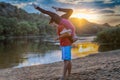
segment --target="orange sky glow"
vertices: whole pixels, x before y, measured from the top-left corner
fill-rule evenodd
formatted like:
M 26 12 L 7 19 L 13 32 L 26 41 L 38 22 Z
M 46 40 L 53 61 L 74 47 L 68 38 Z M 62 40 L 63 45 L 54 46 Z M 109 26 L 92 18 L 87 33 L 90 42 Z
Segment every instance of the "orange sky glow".
M 78 9 L 74 10 L 74 11 L 71 17 L 82 18 L 86 19 L 91 22 L 100 23 L 101 23 L 102 19 L 101 15 L 97 14 L 94 10 L 89 10 L 85 9 L 77 10 Z

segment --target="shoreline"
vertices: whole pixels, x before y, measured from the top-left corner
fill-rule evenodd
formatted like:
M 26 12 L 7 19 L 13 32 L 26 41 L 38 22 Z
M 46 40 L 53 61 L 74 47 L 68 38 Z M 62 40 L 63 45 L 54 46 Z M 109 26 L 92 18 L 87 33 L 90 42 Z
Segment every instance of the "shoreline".
M 120 57 L 120 50 L 115 50 L 113 51 L 104 52 L 100 52 L 97 54 L 93 54 L 88 56 L 75 59 L 72 60 L 73 67 L 72 68 L 72 73 L 69 79 L 70 80 L 119 80 L 120 78 Z M 12 68 L 4 69 L 0 70 L 0 80 L 58 80 L 62 73 L 63 63 L 62 61 L 58 62 L 57 62 L 49 64 L 37 65 L 25 67 L 19 68 Z

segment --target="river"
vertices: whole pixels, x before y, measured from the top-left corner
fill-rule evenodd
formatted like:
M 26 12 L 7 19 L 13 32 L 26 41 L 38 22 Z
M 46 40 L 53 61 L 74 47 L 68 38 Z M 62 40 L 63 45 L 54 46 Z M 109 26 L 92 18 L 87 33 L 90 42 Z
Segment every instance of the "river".
M 0 42 L 0 69 L 11 68 L 18 68 L 28 66 L 43 64 L 45 64 L 61 61 L 61 52 L 60 47 L 58 42 L 56 42 L 52 39 L 46 39 L 40 37 L 38 38 L 25 38 L 11 39 L 5 40 Z M 74 58 L 89 56 L 87 55 L 98 53 L 100 49 L 99 50 L 100 46 L 96 43 L 93 43 L 92 41 L 95 36 L 90 36 L 88 37 L 80 37 L 80 40 L 76 42 L 75 46 L 72 49 L 72 59 L 76 59 Z M 103 48 L 102 50 L 105 48 L 101 47 Z

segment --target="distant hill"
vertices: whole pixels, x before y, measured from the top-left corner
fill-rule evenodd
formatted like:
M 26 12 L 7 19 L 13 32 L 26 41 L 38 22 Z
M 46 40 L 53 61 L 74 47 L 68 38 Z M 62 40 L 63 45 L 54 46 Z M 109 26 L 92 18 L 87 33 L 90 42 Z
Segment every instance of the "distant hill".
M 7 18 L 14 17 L 19 18 L 23 18 L 23 16 L 26 16 L 26 18 L 28 13 L 25 11 L 21 9 L 19 9 L 15 6 L 11 5 L 10 3 L 0 2 L 0 16 L 9 17 Z
M 72 23 L 76 26 L 76 32 L 79 34 L 95 34 L 105 28 L 111 27 L 108 23 L 102 24 L 98 24 L 90 22 L 89 21 L 85 19 L 76 18 L 72 18 L 70 19 Z
M 38 20 L 41 18 L 42 18 L 46 19 L 47 17 L 42 14 L 41 15 L 37 14 L 33 14 L 35 13 L 31 14 L 27 13 L 26 11 L 20 8 L 17 8 L 17 7 L 10 4 L 11 3 L 0 2 L 0 16 L 11 18 L 15 17 L 20 20 L 24 19 L 25 20 L 35 20 L 33 19 L 37 20 L 35 19 L 37 16 Z

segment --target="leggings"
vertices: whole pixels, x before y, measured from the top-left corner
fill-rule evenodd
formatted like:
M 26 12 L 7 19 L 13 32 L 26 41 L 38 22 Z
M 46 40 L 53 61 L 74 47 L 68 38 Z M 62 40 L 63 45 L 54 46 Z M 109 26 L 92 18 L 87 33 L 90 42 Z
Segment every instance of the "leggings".
M 72 15 L 73 11 L 74 10 L 70 9 L 59 8 L 58 11 L 61 11 L 66 13 L 61 16 L 61 17 L 67 19 Z

